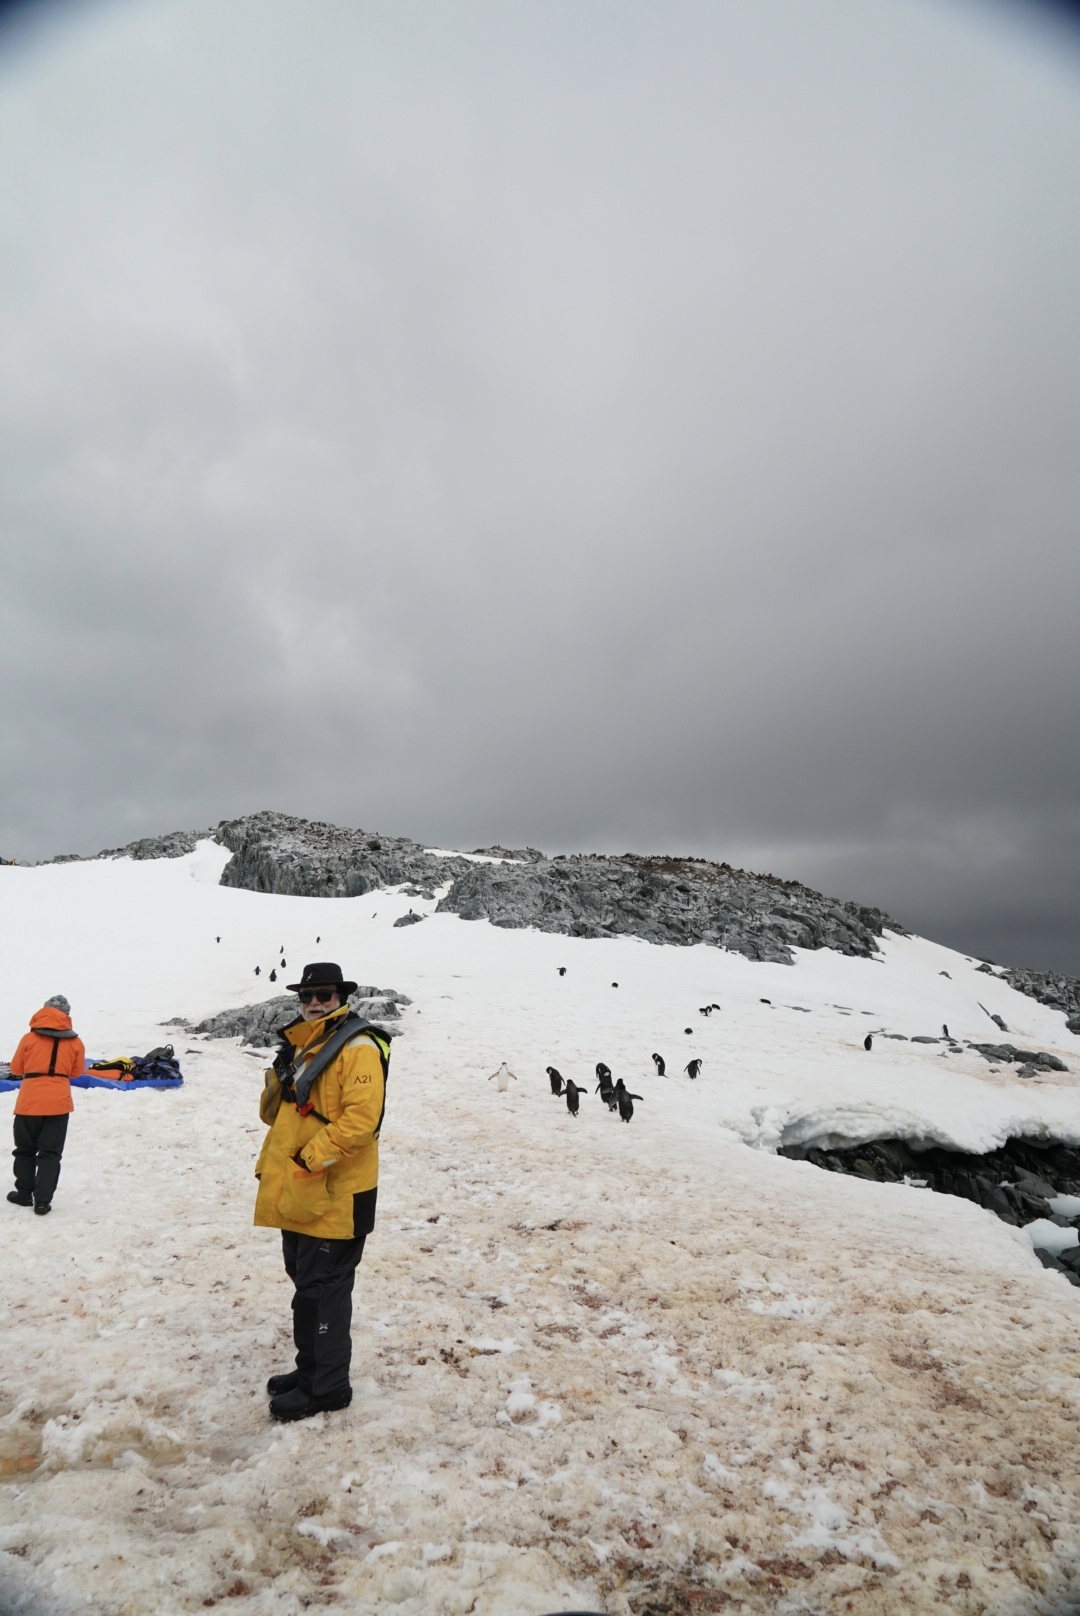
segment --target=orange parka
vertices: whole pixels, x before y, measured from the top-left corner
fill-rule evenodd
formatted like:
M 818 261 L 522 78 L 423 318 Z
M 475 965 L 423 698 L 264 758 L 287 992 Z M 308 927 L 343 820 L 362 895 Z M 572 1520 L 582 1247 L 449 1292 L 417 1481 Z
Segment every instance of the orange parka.
M 10 1064 L 10 1077 L 23 1079 L 15 1105 L 15 1115 L 52 1116 L 73 1112 L 70 1078 L 81 1075 L 85 1067 L 85 1049 L 82 1041 L 73 1030 L 70 1017 L 55 1007 L 44 1007 L 31 1016 L 30 1031 L 23 1036 Z
M 259 1180 L 254 1223 L 323 1238 L 353 1239 L 373 1228 L 378 1178 L 378 1134 L 384 1111 L 385 1082 L 381 1054 L 372 1038 L 361 1034 L 344 1048 L 315 1079 L 303 1115 L 273 1068 L 267 1070 L 260 1108 L 261 1120 L 271 1125 L 254 1170 Z M 282 1037 L 298 1054 L 313 1055 L 338 1029 L 349 1008 L 345 1006 L 312 1023 L 301 1019 L 283 1029 Z

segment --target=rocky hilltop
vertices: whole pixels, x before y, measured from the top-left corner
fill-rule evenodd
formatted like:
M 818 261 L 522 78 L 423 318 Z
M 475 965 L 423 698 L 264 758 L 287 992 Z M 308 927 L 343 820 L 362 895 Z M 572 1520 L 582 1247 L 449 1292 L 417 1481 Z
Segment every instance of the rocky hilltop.
M 868 957 L 876 953 L 883 930 L 905 930 L 877 909 L 828 898 L 802 885 L 698 858 L 584 855 L 547 857 L 536 849 L 483 848 L 470 855 L 433 853 L 415 841 L 266 811 L 223 822 L 204 833 L 177 832 L 103 852 L 99 857 L 173 858 L 192 851 L 199 836 L 211 836 L 233 852 L 221 884 L 260 892 L 323 897 L 350 897 L 392 886 L 431 901 L 444 889 L 437 909 L 508 928 L 534 927 L 542 931 L 589 938 L 634 935 L 655 943 L 688 944 L 707 943 L 741 953 L 750 959 L 792 963 L 792 948 L 832 948 L 844 954 Z

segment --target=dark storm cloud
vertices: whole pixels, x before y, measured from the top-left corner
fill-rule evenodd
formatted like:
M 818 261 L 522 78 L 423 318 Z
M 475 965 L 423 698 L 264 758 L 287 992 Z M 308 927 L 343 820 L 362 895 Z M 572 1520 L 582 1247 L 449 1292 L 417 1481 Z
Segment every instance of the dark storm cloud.
M 8 182 L 0 229 L 0 491 L 5 555 L 0 640 L 5 696 L 0 854 L 44 857 L 269 805 L 445 843 L 702 850 L 827 885 L 963 947 L 1080 969 L 1075 613 L 1080 505 L 1080 51 L 993 8 L 836 0 L 808 9 L 781 5 L 299 5 L 216 3 L 83 7 L 0 72 L 0 152 Z

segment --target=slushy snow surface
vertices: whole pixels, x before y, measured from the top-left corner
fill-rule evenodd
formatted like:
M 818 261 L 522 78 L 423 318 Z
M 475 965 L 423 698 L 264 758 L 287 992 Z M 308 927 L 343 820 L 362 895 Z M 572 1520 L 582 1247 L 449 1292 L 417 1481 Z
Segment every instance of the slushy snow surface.
M 1080 1597 L 1079 1293 L 1036 1261 L 1031 1239 L 971 1203 L 911 1187 L 866 1183 L 775 1156 L 777 1146 L 893 1136 L 981 1152 L 1018 1133 L 1080 1142 L 1080 1045 L 1056 1015 L 941 946 L 888 935 L 875 962 L 799 951 L 795 966 L 759 965 L 714 949 L 568 939 L 431 914 L 433 902 L 382 891 L 343 901 L 264 896 L 216 885 L 228 852 L 207 842 L 185 859 L 0 869 L 0 1055 L 9 1058 L 34 1008 L 63 991 L 91 1055 L 134 1053 L 174 1040 L 188 1081 L 175 1093 L 78 1092 L 54 1212 L 45 1220 L 4 1204 L 4 1342 L 0 1398 L 0 1610 L 38 1615 L 167 1616 L 219 1604 L 240 1616 L 312 1609 L 535 1616 L 547 1611 L 1063 1612 Z M 266 977 L 283 944 L 291 981 L 306 959 L 337 959 L 349 975 L 411 996 L 393 1052 L 382 1146 L 379 1216 L 356 1279 L 352 1408 L 284 1429 L 267 1420 L 264 1379 L 291 1366 L 289 1296 L 276 1232 L 251 1227 L 263 1059 L 162 1026 L 279 993 Z M 971 1052 L 885 1038 L 887 1032 L 1000 1041 L 989 1013 L 1002 1015 L 1014 1043 L 1059 1053 L 1071 1071 L 1025 1080 Z M 593 1089 L 599 1059 L 643 1098 L 629 1128 L 589 1093 L 576 1120 L 548 1090 L 547 1064 Z M 505 1060 L 520 1079 L 501 1095 L 487 1077 Z M 392 926 L 410 908 L 427 916 L 422 925 Z

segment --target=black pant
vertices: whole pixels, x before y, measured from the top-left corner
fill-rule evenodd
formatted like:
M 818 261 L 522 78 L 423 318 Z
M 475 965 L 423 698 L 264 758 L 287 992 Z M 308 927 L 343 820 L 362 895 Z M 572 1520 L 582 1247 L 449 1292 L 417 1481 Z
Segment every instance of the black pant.
M 58 1115 L 14 1115 L 14 1169 L 16 1190 L 25 1195 L 30 1193 L 37 1204 L 50 1204 L 57 1186 L 68 1124 L 69 1113 Z
M 366 1236 L 353 1239 L 321 1239 L 289 1231 L 281 1231 L 285 1270 L 296 1288 L 292 1303 L 297 1367 L 302 1388 L 315 1396 L 329 1395 L 350 1385 L 352 1293 L 356 1268 L 361 1259 Z

